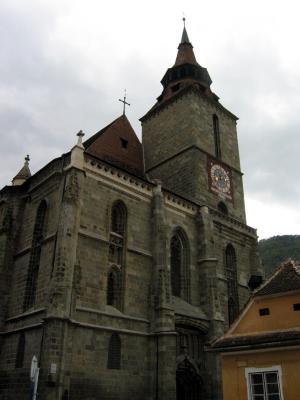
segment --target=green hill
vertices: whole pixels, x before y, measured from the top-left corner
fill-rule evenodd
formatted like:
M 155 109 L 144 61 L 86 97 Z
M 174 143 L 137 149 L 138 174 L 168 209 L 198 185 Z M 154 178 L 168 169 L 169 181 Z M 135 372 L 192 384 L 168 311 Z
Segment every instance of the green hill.
M 258 244 L 259 248 L 259 252 L 265 271 L 267 277 L 272 273 L 274 269 L 287 259 L 290 258 L 297 260 L 300 260 L 300 235 L 285 235 L 281 236 L 276 236 L 266 239 L 260 240 Z

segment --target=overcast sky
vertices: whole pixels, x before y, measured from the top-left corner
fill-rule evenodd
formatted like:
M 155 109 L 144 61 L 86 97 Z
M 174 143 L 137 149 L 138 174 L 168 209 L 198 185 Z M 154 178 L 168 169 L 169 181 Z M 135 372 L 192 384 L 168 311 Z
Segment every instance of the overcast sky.
M 160 81 L 168 67 L 174 63 L 182 30 L 182 12 L 186 15 L 188 33 L 199 63 L 207 68 L 213 81 L 212 89 L 219 97 L 222 104 L 240 118 L 238 125 L 241 164 L 243 172 L 248 224 L 257 228 L 259 237 L 264 238 L 279 234 L 300 234 L 300 189 L 299 166 L 300 142 L 300 54 L 299 47 L 300 31 L 298 1 L 254 0 L 164 1 L 36 0 L 0 0 L 0 119 L 1 135 L 0 158 L 0 187 L 7 185 L 22 166 L 25 155 L 30 153 L 32 174 L 53 158 L 69 150 L 76 141 L 75 133 L 82 128 L 88 137 L 105 126 L 122 113 L 122 105 L 118 101 L 126 87 L 131 106 L 126 112 L 139 137 L 142 131 L 138 119 L 148 111 L 161 91 Z

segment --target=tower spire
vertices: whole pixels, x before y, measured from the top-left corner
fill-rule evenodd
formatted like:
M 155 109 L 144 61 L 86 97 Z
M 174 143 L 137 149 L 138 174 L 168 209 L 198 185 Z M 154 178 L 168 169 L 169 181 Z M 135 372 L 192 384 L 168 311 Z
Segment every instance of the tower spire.
M 194 54 L 193 47 L 190 41 L 187 32 L 185 23 L 186 21 L 185 15 L 182 20 L 183 20 L 183 30 L 182 34 L 181 41 L 178 47 L 178 51 L 176 59 L 174 66 L 182 65 L 187 63 L 190 64 L 198 65 L 196 58 Z
M 191 44 L 189 40 L 188 35 L 186 29 L 185 23 L 186 19 L 184 15 L 182 19 L 183 21 L 183 26 L 184 24 L 183 31 L 181 40 L 181 44 L 186 43 L 187 43 Z

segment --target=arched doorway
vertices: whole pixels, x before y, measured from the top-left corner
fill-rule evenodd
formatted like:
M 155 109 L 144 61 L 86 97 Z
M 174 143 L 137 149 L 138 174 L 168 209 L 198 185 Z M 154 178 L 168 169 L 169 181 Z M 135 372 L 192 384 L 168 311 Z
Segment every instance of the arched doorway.
M 202 400 L 201 396 L 202 388 L 202 380 L 197 367 L 195 363 L 186 356 L 180 356 L 177 363 L 176 378 L 176 400 Z

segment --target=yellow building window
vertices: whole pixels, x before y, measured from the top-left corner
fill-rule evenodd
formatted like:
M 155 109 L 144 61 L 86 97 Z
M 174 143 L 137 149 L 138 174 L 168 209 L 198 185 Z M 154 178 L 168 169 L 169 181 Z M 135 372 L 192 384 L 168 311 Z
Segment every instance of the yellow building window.
M 245 373 L 247 382 L 248 396 L 248 400 L 283 400 L 282 388 L 281 379 L 281 366 L 273 366 L 269 368 L 246 368 Z

